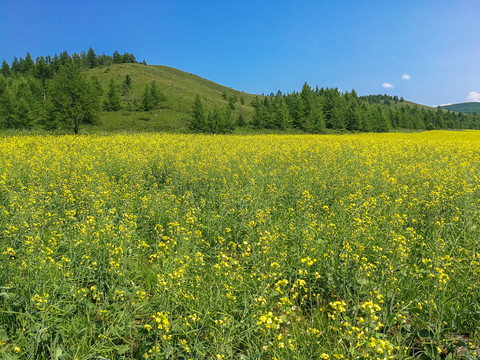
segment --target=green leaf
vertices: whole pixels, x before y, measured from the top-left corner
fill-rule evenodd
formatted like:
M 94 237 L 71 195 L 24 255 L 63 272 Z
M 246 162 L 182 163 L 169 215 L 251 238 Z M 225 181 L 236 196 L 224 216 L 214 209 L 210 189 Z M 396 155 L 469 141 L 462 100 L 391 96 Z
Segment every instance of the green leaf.
M 117 346 L 117 353 L 118 355 L 122 355 L 126 353 L 129 349 L 130 348 L 129 345 L 123 344 L 125 345 L 121 345 Z
M 1 340 L 5 342 L 8 340 L 8 336 L 6 330 L 2 328 L 0 328 L 0 340 Z
M 418 331 L 418 336 L 424 338 L 430 338 L 430 339 L 434 337 L 434 336 L 433 332 L 428 329 L 422 329 Z
M 55 359 L 57 359 L 58 360 L 61 356 L 63 354 L 63 350 L 60 345 L 57 345 L 55 351 Z
M 225 350 L 228 356 L 231 357 L 233 356 L 233 351 L 231 346 L 230 345 L 226 345 Z

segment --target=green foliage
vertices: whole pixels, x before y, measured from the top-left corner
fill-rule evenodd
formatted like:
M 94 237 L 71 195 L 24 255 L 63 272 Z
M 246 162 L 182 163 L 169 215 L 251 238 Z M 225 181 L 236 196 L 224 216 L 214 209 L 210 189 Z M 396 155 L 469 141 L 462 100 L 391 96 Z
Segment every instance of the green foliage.
M 111 79 L 109 83 L 108 91 L 107 93 L 107 97 L 104 102 L 104 109 L 107 111 L 117 111 L 121 109 L 121 99 L 119 91 L 113 79 Z
M 142 105 L 142 110 L 147 111 L 153 110 L 159 107 L 160 103 L 166 100 L 165 96 L 158 87 L 155 81 L 152 81 L 150 85 L 146 84 L 142 97 L 141 103 Z
M 233 131 L 234 125 L 232 118 L 232 111 L 230 107 L 222 108 L 215 106 L 208 112 L 205 111 L 199 94 L 197 94 L 192 107 L 190 117 L 188 121 L 188 125 L 190 130 L 197 133 L 229 133 Z
M 5 61 L 7 60 L 3 60 L 2 63 L 0 70 L 0 72 L 4 77 L 8 77 L 10 75 L 11 71 L 9 64 Z
M 46 117 L 43 124 L 47 128 L 56 128 L 66 126 L 72 128 L 75 134 L 79 134 L 79 128 L 81 124 L 93 124 L 98 117 L 99 107 L 100 104 L 97 90 L 93 82 L 86 79 L 80 68 L 75 64 L 71 63 L 61 68 L 55 77 L 47 82 L 47 94 Z
M 86 62 L 87 60 L 87 67 L 89 68 L 93 68 L 97 66 L 98 65 L 98 61 L 97 56 L 92 48 L 90 47 L 87 53 L 86 58 L 87 56 Z
M 226 122 L 245 129 L 241 131 L 288 131 L 314 133 L 355 131 L 374 132 L 408 129 L 416 130 L 433 129 L 480 129 L 480 114 L 468 115 L 415 105 L 396 96 L 380 95 L 358 97 L 355 91 L 343 93 L 334 88 L 311 88 L 306 82 L 299 93 L 284 94 L 280 91 L 268 96 L 255 96 L 233 90 L 175 69 L 159 66 L 139 66 L 132 54 L 115 52 L 113 56 L 97 55 L 91 47 L 87 52 L 75 53 L 71 55 L 64 51 L 58 55 L 37 58 L 34 65 L 29 53 L 23 58 L 14 58 L 11 66 L 4 60 L 0 72 L 6 81 L 6 91 L 0 100 L 4 105 L 0 112 L 0 126 L 4 128 L 27 128 L 41 124 L 56 124 L 45 115 L 51 114 L 51 103 L 46 100 L 47 82 L 66 66 L 73 64 L 87 72 L 87 78 L 93 75 L 99 80 L 92 80 L 96 95 L 104 106 L 97 126 L 89 128 L 96 131 L 112 130 L 165 129 L 184 131 L 191 126 L 186 119 L 190 117 L 191 107 L 197 93 L 204 100 L 205 122 L 210 118 L 210 125 L 218 123 L 218 119 L 231 119 Z M 151 112 L 149 123 L 137 121 L 139 117 L 134 113 L 139 110 Z M 121 119 L 114 119 L 107 112 L 124 109 Z M 19 90 L 24 82 L 28 82 L 29 91 Z M 205 130 L 200 131 L 225 131 L 223 130 Z
M 132 81 L 130 76 L 128 75 L 130 74 L 126 74 L 124 81 L 122 85 L 122 95 L 125 96 L 130 92 L 132 84 L 131 86 L 131 83 Z
M 384 95 L 358 97 L 355 91 L 342 93 L 335 89 L 316 88 L 315 91 L 305 82 L 300 93 L 270 95 L 262 100 L 256 98 L 251 104 L 254 109 L 253 122 L 254 126 L 260 129 L 272 129 L 281 130 L 286 128 L 281 121 L 275 120 L 281 118 L 278 104 L 282 104 L 277 99 L 283 98 L 290 114 L 292 127 L 309 133 L 322 133 L 326 131 L 340 132 L 345 131 L 387 132 L 393 129 L 402 129 L 425 130 L 428 124 L 428 129 L 480 129 L 480 116 L 476 114 L 470 116 L 444 111 L 440 109 L 434 110 L 428 107 L 412 106 L 406 103 L 396 106 L 391 105 L 403 103 L 401 98 Z
M 197 94 L 194 101 L 191 112 L 191 116 L 188 122 L 190 131 L 191 130 L 194 132 L 203 132 L 206 127 L 206 118 L 202 103 L 199 94 Z

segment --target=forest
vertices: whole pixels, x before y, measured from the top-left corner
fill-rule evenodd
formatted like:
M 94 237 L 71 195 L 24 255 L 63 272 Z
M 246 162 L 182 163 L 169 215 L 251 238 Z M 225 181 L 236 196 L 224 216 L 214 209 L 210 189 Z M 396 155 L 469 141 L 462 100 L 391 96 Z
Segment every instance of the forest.
M 236 128 L 284 131 L 292 130 L 308 133 L 383 132 L 402 130 L 466 129 L 480 129 L 480 115 L 459 113 L 439 108 L 430 108 L 406 102 L 403 97 L 384 95 L 358 96 L 355 90 L 343 92 L 335 88 L 312 88 L 305 82 L 300 92 L 285 94 L 279 91 L 275 94 L 257 96 L 246 104 L 243 97 L 239 98 L 234 94 L 219 93 L 224 105 L 206 106 L 210 99 L 204 94 L 198 94 L 190 108 L 185 114 L 186 129 L 192 132 L 205 133 L 232 133 Z M 133 112 L 150 112 L 159 108 L 167 98 L 155 80 L 142 83 L 144 90 L 139 98 L 129 96 L 132 79 L 127 73 L 120 84 L 111 77 L 107 85 L 102 85 L 96 76 L 86 75 L 87 70 L 103 66 L 106 72 L 115 64 L 138 63 L 134 54 L 115 52 L 111 55 L 99 55 L 91 48 L 86 52 L 70 54 L 65 50 L 59 55 L 39 57 L 34 61 L 28 52 L 24 59 L 15 57 L 11 63 L 3 60 L 0 70 L 0 129 L 28 129 L 33 127 L 51 130 L 67 128 L 78 134 L 81 124 L 95 124 L 102 113 L 122 110 Z M 245 105 L 252 109 L 251 115 L 244 112 Z M 242 105 L 242 111 L 238 105 L 239 101 Z M 141 64 L 147 65 L 144 59 Z
M 480 115 L 469 115 L 447 111 L 440 108 L 433 109 L 404 104 L 404 99 L 385 95 L 379 95 L 359 97 L 355 91 L 342 93 L 337 88 L 317 88 L 313 89 L 305 82 L 301 91 L 285 95 L 280 92 L 273 94 L 262 99 L 258 98 L 252 103 L 255 109 L 253 123 L 256 127 L 274 129 L 294 128 L 310 133 L 323 133 L 330 130 L 358 132 L 386 132 L 399 129 L 425 130 L 444 129 L 480 129 Z

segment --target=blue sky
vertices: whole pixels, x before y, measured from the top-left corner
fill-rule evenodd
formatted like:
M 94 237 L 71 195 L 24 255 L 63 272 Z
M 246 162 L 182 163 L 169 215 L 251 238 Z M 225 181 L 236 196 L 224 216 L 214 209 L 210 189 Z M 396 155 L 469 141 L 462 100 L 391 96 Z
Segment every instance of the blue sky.
M 0 5 L 0 60 L 11 62 L 14 56 L 24 57 L 27 51 L 35 58 L 42 55 L 51 55 L 66 50 L 70 53 L 86 50 L 91 46 L 97 53 L 111 54 L 116 50 L 135 54 L 138 60 L 146 60 L 148 64 L 167 65 L 193 73 L 226 86 L 252 93 L 289 92 L 299 90 L 306 80 L 311 86 L 336 87 L 344 91 L 355 89 L 360 95 L 384 93 L 401 96 L 415 102 L 432 105 L 480 100 L 480 1 L 467 0 L 341 1 L 278 0 L 168 1 L 145 1 L 1 0 Z

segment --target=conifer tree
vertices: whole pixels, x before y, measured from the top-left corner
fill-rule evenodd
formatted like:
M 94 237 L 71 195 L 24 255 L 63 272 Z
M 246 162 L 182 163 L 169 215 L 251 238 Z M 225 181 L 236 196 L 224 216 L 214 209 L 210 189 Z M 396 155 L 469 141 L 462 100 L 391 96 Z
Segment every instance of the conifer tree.
M 122 95 L 125 96 L 128 94 L 131 88 L 131 77 L 127 74 L 124 80 L 122 87 Z
M 2 63 L 0 70 L 0 72 L 4 77 L 8 77 L 11 73 L 10 65 L 8 64 L 6 60 L 3 60 Z
M 20 73 L 21 71 L 21 67 L 20 62 L 16 56 L 15 56 L 11 64 L 11 69 L 13 73 Z
M 22 68 L 22 73 L 25 74 L 29 75 L 33 75 L 35 69 L 35 65 L 31 56 L 29 52 L 28 51 L 24 60 L 23 59 Z
M 292 119 L 290 115 L 289 111 L 284 98 L 282 97 L 277 97 L 275 101 L 275 128 L 282 130 L 293 127 L 292 126 Z
M 293 127 L 298 129 L 302 129 L 305 118 L 304 117 L 305 112 L 303 102 L 298 93 L 294 93 L 286 97 L 286 103 L 289 109 L 290 114 L 292 119 L 292 123 Z
M 46 81 L 47 79 L 51 79 L 53 76 L 53 72 L 51 67 L 47 64 L 46 60 L 42 57 L 38 57 L 36 60 L 34 76 L 41 81 L 43 93 L 43 97 L 45 100 L 46 94 Z
M 61 53 L 59 59 L 61 65 L 63 66 L 73 61 L 71 57 L 66 50 L 62 52 Z
M 98 62 L 97 55 L 96 55 L 94 50 L 90 47 L 88 51 L 86 56 L 87 66 L 89 68 L 93 68 L 97 66 Z
M 13 93 L 11 88 L 7 86 L 7 83 L 3 76 L 4 75 L 0 75 L 0 128 L 12 127 L 16 124 L 17 120 L 16 105 L 15 97 Z
M 109 83 L 107 95 L 107 97 L 104 102 L 104 107 L 106 111 L 117 111 L 121 109 L 121 100 L 119 92 L 117 87 L 112 78 Z
M 191 116 L 188 123 L 189 129 L 195 132 L 205 132 L 206 128 L 206 118 L 202 103 L 199 94 L 196 95 L 193 106 L 192 105 Z
M 310 133 L 324 133 L 326 128 L 325 119 L 321 105 L 320 99 L 317 97 L 311 102 L 310 106 L 310 110 L 307 118 L 304 124 L 304 130 Z
M 246 121 L 246 117 L 244 112 L 241 108 L 239 111 L 239 114 L 237 120 L 237 125 L 241 127 L 245 126 L 247 122 Z
M 142 96 L 141 103 L 142 110 L 147 111 L 149 111 L 153 106 L 153 100 L 152 100 L 150 87 L 147 83 L 145 86 L 145 88 Z
M 152 81 L 150 87 L 150 92 L 152 104 L 151 105 L 151 109 L 157 108 L 159 106 L 160 102 L 165 101 L 165 97 L 164 95 L 158 87 L 156 81 Z

